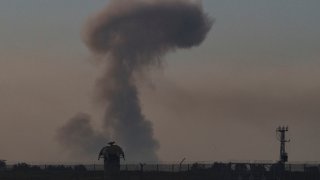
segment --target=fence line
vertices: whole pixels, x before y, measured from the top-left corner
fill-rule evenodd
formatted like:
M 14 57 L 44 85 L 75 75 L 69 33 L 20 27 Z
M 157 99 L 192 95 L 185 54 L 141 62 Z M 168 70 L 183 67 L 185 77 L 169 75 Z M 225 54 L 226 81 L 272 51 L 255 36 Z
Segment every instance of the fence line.
M 195 163 L 189 164 L 191 163 L 181 164 L 156 164 L 158 163 L 152 164 L 121 164 L 120 168 L 122 172 L 123 171 L 133 171 L 154 172 L 182 172 L 200 170 L 222 170 L 250 172 L 257 171 L 262 171 L 269 172 L 273 170 L 277 164 L 271 163 L 242 163 L 238 162 L 222 163 L 216 162 L 214 163 Z M 44 170 L 49 168 L 53 169 L 58 167 L 68 169 L 75 169 L 80 167 L 84 170 L 89 171 L 103 171 L 103 164 L 85 164 L 83 165 L 27 165 L 30 167 L 36 167 Z M 320 172 L 320 164 L 315 164 L 307 163 L 305 164 L 285 164 L 284 170 L 290 172 L 308 172 L 312 171 L 316 172 L 316 171 Z M 6 169 L 10 170 L 14 169 L 14 165 L 6 165 Z

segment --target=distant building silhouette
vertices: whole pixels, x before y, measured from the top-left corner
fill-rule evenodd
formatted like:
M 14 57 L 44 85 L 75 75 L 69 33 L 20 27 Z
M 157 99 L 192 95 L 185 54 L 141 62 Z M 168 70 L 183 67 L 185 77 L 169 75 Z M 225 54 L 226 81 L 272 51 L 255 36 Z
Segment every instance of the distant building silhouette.
M 123 151 L 121 147 L 117 145 L 115 145 L 115 142 L 109 142 L 107 146 L 101 149 L 98 159 L 103 158 L 104 160 L 104 170 L 106 175 L 111 174 L 118 173 L 120 170 L 120 160 L 121 158 L 125 159 L 125 156 Z

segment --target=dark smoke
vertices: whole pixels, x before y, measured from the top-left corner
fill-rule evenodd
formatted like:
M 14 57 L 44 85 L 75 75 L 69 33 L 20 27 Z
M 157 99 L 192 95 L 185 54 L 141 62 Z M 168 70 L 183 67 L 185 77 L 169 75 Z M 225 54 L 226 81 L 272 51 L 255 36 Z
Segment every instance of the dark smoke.
M 90 116 L 86 114 L 80 113 L 70 119 L 70 121 L 62 127 L 63 128 L 58 129 L 58 134 L 57 138 L 62 145 L 68 150 L 75 155 L 89 154 L 92 157 L 96 157 L 97 153 L 97 152 L 101 147 L 101 145 L 105 144 L 107 141 L 106 137 L 94 131 L 94 130 L 90 123 Z
M 112 129 L 114 138 L 119 144 L 123 146 L 129 158 L 135 160 L 157 160 L 156 151 L 158 148 L 158 142 L 154 139 L 152 125 L 142 114 L 138 94 L 135 74 L 142 72 L 146 67 L 161 64 L 161 58 L 166 52 L 175 50 L 177 48 L 188 48 L 199 45 L 205 38 L 212 25 L 212 22 L 203 11 L 201 6 L 189 1 L 168 0 L 141 1 L 133 0 L 129 1 L 119 0 L 112 0 L 107 8 L 89 21 L 86 27 L 84 35 L 84 40 L 89 49 L 96 55 L 103 58 L 108 64 L 104 76 L 98 81 L 99 101 L 106 105 L 105 119 L 104 122 L 105 126 Z

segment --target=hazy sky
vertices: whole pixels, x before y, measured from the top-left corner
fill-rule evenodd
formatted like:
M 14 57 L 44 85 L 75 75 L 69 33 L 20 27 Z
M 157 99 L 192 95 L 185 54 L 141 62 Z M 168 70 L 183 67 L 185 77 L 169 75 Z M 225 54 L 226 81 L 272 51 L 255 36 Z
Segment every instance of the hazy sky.
M 320 160 L 319 130 L 320 104 L 319 58 L 320 54 L 320 0 L 284 0 L 278 1 L 230 0 L 226 1 L 204 0 L 203 4 L 208 14 L 216 20 L 213 28 L 205 42 L 198 48 L 174 52 L 167 55 L 162 69 L 149 71 L 150 76 L 140 84 L 141 102 L 145 114 L 154 124 L 155 135 L 161 145 L 158 155 L 162 160 L 177 162 L 184 157 L 191 161 L 236 160 L 277 160 L 279 147 L 275 137 L 275 130 L 278 125 L 289 125 L 291 142 L 288 149 L 290 161 L 313 161 Z M 94 62 L 81 39 L 81 32 L 88 17 L 101 9 L 108 3 L 104 0 L 26 0 L 0 0 L 0 133 L 0 158 L 12 161 L 45 162 L 89 160 L 85 157 L 77 159 L 69 156 L 60 148 L 55 139 L 56 129 L 61 126 L 78 111 L 92 113 L 98 129 L 101 123 L 102 109 L 95 105 L 93 98 L 95 80 L 99 75 L 99 64 Z

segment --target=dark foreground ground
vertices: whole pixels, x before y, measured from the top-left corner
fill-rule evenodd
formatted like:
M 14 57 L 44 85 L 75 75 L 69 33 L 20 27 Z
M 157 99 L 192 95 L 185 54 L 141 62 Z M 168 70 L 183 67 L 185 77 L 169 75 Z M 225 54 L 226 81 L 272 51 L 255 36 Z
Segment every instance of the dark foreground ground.
M 238 163 L 229 163 L 225 164 L 221 163 L 216 163 L 211 165 L 203 166 L 199 164 L 187 165 L 187 168 L 183 170 L 180 164 L 180 168 L 174 168 L 174 166 L 168 166 L 172 167 L 166 171 L 161 169 L 159 166 L 145 166 L 137 170 L 130 170 L 130 167 L 125 166 L 120 173 L 106 176 L 106 179 L 115 180 L 320 180 L 320 165 L 314 165 L 310 166 L 306 165 L 290 165 L 280 166 L 276 164 L 260 164 Z M 104 180 L 104 175 L 103 171 L 95 169 L 89 169 L 82 165 L 70 167 L 62 166 L 47 166 L 43 167 L 35 166 L 30 166 L 26 164 L 19 164 L 9 168 L 0 169 L 0 180 Z M 149 167 L 155 167 L 152 169 Z
M 309 174 L 301 172 L 287 172 L 278 175 L 270 173 L 260 174 L 238 173 L 232 172 L 226 173 L 203 171 L 202 172 L 198 171 L 199 172 L 183 172 L 179 173 L 165 172 L 122 172 L 116 175 L 108 176 L 107 179 L 118 180 L 276 180 L 280 179 L 287 180 L 320 180 L 319 174 Z M 0 172 L 0 180 L 103 180 L 103 172 L 96 172 L 93 171 L 89 172 L 79 172 L 75 173 L 67 172 Z

